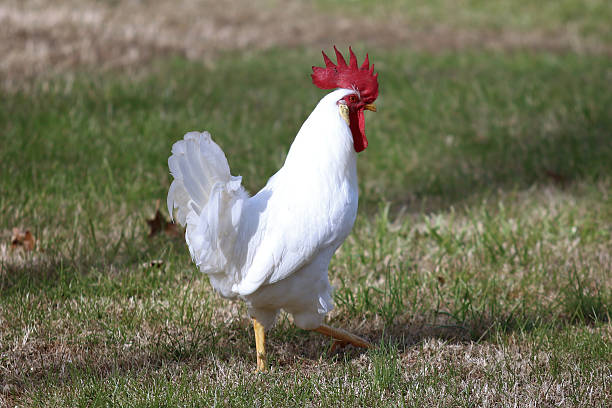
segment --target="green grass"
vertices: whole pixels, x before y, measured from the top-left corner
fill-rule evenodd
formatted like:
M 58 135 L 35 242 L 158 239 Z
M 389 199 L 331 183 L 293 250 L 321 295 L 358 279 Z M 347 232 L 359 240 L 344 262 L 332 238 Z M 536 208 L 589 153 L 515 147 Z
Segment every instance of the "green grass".
M 331 263 L 330 274 L 337 288 L 331 322 L 371 339 L 377 347 L 365 353 L 352 349 L 328 356 L 328 340 L 297 329 L 285 315 L 267 337 L 273 371 L 265 376 L 254 375 L 254 343 L 243 305 L 220 299 L 191 263 L 185 243 L 165 237 L 148 238 L 145 219 L 152 215 L 157 198 L 163 201 L 170 182 L 166 161 L 172 144 L 189 130 L 209 130 L 228 156 L 234 174 L 241 174 L 249 191 L 256 191 L 276 171 L 301 123 L 324 92 L 310 85 L 308 68 L 320 58 L 315 52 L 276 50 L 250 56 L 228 55 L 209 68 L 179 59 L 158 62 L 152 72 L 138 76 L 87 73 L 36 83 L 32 89 L 0 94 L 0 228 L 2 232 L 0 286 L 0 381 L 4 402 L 30 406 L 247 406 L 321 406 L 468 406 L 527 401 L 570 406 L 605 406 L 610 390 L 611 337 L 610 322 L 612 251 L 612 94 L 606 91 L 612 74 L 609 57 L 516 53 L 446 53 L 435 56 L 398 50 L 370 54 L 380 74 L 379 113 L 367 115 L 366 128 L 370 146 L 359 158 L 361 201 L 356 229 Z M 32 254 L 9 251 L 10 227 L 31 228 L 39 242 Z M 161 267 L 142 265 L 156 259 L 165 261 Z
M 432 0 L 428 1 L 418 0 L 393 0 L 381 2 L 375 2 L 367 0 L 350 0 L 341 2 L 328 0 L 319 0 L 319 4 L 322 9 L 332 9 L 353 15 L 368 15 L 386 18 L 404 18 L 412 28 L 443 27 L 461 29 L 532 31 L 539 31 L 551 34 L 557 32 L 568 31 L 576 36 L 596 39 L 608 44 L 612 37 L 612 30 L 609 23 L 612 18 L 612 5 L 606 0 L 577 1 L 573 0 L 546 0 L 537 2 L 522 0 Z

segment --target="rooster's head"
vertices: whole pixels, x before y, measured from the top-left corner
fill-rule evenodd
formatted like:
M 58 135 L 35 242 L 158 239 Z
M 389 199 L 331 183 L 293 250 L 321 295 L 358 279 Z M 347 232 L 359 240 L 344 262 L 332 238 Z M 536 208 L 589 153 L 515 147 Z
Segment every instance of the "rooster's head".
M 331 89 L 340 88 L 354 91 L 338 101 L 341 114 L 347 121 L 352 132 L 354 147 L 357 152 L 363 151 L 369 144 L 365 134 L 364 110 L 377 111 L 373 103 L 378 95 L 378 73 L 374 74 L 374 64 L 370 67 L 367 53 L 362 66 L 358 67 L 357 58 L 349 46 L 350 59 L 348 65 L 340 52 L 334 47 L 337 59 L 337 64 L 333 63 L 327 55 L 323 52 L 325 67 L 313 67 L 312 79 L 314 84 L 321 89 Z

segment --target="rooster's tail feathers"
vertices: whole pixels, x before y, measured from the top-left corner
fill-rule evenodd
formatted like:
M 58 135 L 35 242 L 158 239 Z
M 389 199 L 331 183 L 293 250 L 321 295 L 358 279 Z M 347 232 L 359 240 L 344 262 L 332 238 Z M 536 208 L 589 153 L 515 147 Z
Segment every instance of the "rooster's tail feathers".
M 172 175 L 175 179 L 170 188 L 167 201 L 168 210 L 172 218 L 172 207 L 178 208 L 177 217 L 180 224 L 184 225 L 188 212 L 192 207 L 198 214 L 206 204 L 214 186 L 218 182 L 225 183 L 229 182 L 231 178 L 229 167 L 227 160 L 223 152 L 217 144 L 213 142 L 208 132 L 189 132 L 184 136 L 184 140 L 176 142 L 172 147 L 172 156 L 167 160 Z
M 224 296 L 233 296 L 231 288 L 236 278 L 232 272 L 226 270 L 227 259 L 233 251 L 243 204 L 249 195 L 241 185 L 241 177 L 231 176 L 227 159 L 219 146 L 213 142 L 208 132 L 190 132 L 185 135 L 183 140 L 176 142 L 172 148 L 172 155 L 167 162 L 174 179 L 168 193 L 167 202 L 169 214 L 173 216 L 173 209 L 177 207 L 176 218 L 181 225 L 187 225 L 186 238 L 192 257 L 202 272 L 209 274 L 213 284 Z

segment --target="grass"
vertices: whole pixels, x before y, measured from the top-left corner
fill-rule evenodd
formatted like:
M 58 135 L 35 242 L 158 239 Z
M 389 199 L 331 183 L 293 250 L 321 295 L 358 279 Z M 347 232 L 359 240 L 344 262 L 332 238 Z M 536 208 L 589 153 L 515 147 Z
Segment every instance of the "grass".
M 609 42 L 612 37 L 609 21 L 612 17 L 612 6 L 606 0 L 592 0 L 581 2 L 572 0 L 531 2 L 523 0 L 494 0 L 490 1 L 474 0 L 436 0 L 432 1 L 412 0 L 394 0 L 378 3 L 365 0 L 350 0 L 342 3 L 326 0 L 320 0 L 319 3 L 323 9 L 336 9 L 346 13 L 391 18 L 403 17 L 412 27 L 448 27 L 463 29 L 482 29 L 491 31 L 510 30 L 534 32 L 539 31 L 550 33 L 569 31 L 576 37 L 590 37 Z
M 330 269 L 337 307 L 329 320 L 372 340 L 377 346 L 368 353 L 350 349 L 329 356 L 327 339 L 296 329 L 284 314 L 268 336 L 272 373 L 254 376 L 254 344 L 243 304 L 220 299 L 193 266 L 183 242 L 162 236 L 147 238 L 145 218 L 152 216 L 157 198 L 163 200 L 170 182 L 166 162 L 172 143 L 189 130 L 208 129 L 227 154 L 234 174 L 241 174 L 250 192 L 260 188 L 281 164 L 294 134 L 323 92 L 309 84 L 308 68 L 321 57 L 311 51 L 279 49 L 256 55 L 227 55 L 208 68 L 182 59 L 159 61 L 151 72 L 140 76 L 84 73 L 42 81 L 29 90 L 2 92 L 0 103 L 0 207 L 0 255 L 0 395 L 6 405 L 49 406 L 415 406 L 533 405 L 606 406 L 610 390 L 611 337 L 610 322 L 612 251 L 612 143 L 612 95 L 605 91 L 611 75 L 609 57 L 485 52 L 429 54 L 399 50 L 370 53 L 382 80 L 378 113 L 366 116 L 370 146 L 359 160 L 361 194 L 360 213 L 353 233 L 335 256 Z M 25 253 L 9 250 L 10 227 L 31 228 L 38 241 L 37 251 Z

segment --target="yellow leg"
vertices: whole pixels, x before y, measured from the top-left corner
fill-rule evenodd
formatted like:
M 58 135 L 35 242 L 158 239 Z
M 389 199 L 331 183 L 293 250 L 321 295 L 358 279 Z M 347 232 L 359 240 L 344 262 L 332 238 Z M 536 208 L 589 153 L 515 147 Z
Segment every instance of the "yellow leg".
M 253 319 L 253 324 L 255 336 L 257 357 L 257 367 L 256 372 L 267 372 L 267 364 L 265 350 L 265 335 L 264 326 L 255 319 Z
M 337 345 L 343 346 L 349 343 L 356 347 L 367 348 L 371 348 L 372 346 L 369 342 L 362 338 L 346 331 L 342 329 L 334 328 L 324 324 L 313 330 L 325 335 L 333 338 L 337 340 L 334 344 L 333 349 L 335 349 Z

